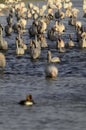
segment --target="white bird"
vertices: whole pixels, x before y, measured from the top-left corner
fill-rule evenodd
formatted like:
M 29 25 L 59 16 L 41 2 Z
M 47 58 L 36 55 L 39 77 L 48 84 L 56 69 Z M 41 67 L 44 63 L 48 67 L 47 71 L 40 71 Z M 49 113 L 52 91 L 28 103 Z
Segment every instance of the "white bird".
M 16 38 L 16 54 L 19 55 L 23 55 L 24 53 L 24 49 L 20 46 L 19 45 L 19 40 L 17 36 Z
M 45 37 L 44 34 L 39 34 L 38 39 L 38 40 L 40 44 L 41 48 L 45 48 L 49 46 L 48 45 Z
M 18 37 L 19 39 L 19 46 L 25 50 L 27 50 L 27 46 L 24 42 L 24 41 L 21 36 L 21 35 L 20 33 Z
M 2 53 L 0 53 L 0 68 L 4 68 L 6 65 L 6 59 L 4 54 Z
M 79 42 L 79 47 L 82 48 L 86 48 L 86 38 L 84 36 Z
M 5 39 L 3 37 L 3 30 L 1 24 L 0 26 L 0 49 L 3 50 L 7 50 L 8 48 L 8 44 L 6 40 L 5 42 Z
M 65 52 L 65 44 L 63 40 L 63 39 L 60 38 L 62 37 L 59 37 L 56 43 L 56 46 L 60 53 L 61 52 Z
M 64 42 L 62 38 L 61 40 L 60 36 L 57 41 L 57 48 L 59 49 L 60 48 L 64 48 L 65 47 L 65 43 Z
M 73 35 L 69 34 L 69 40 L 66 46 L 70 47 L 74 47 L 74 43 L 72 39 L 72 36 Z
M 47 59 L 49 63 L 53 63 L 60 62 L 60 58 L 58 57 L 52 57 L 51 51 L 48 50 L 47 57 Z
M 62 23 L 58 21 L 56 21 L 54 26 L 57 33 L 58 32 L 60 34 L 62 34 L 65 30 L 65 25 Z
M 55 78 L 56 78 L 58 74 L 58 70 L 56 66 L 52 64 L 48 64 L 45 69 L 45 73 L 46 77 Z
M 36 59 L 40 57 L 41 51 L 41 49 L 38 41 L 37 40 L 36 38 L 35 41 L 33 40 L 30 41 L 30 54 L 32 59 Z

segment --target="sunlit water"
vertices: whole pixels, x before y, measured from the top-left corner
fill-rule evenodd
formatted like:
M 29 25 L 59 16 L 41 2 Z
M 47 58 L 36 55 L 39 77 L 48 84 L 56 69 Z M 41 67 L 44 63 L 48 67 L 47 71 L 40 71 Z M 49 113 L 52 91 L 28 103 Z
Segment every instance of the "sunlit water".
M 65 53 L 58 53 L 56 49 L 55 48 L 55 42 L 48 41 L 49 46 L 52 51 L 53 55 L 58 55 L 61 59 L 61 63 L 55 65 L 58 67 L 59 73 L 57 78 L 53 80 L 45 78 L 44 68 L 45 68 L 46 61 L 47 49 L 42 50 L 42 53 L 39 60 L 33 62 L 30 58 L 29 52 L 27 51 L 24 56 L 18 57 L 15 54 L 15 34 L 12 34 L 12 36 L 8 38 L 4 36 L 5 38 L 8 42 L 9 46 L 9 50 L 5 53 L 6 57 L 7 63 L 5 70 L 0 72 L 0 130 L 86 130 L 86 49 L 82 49 L 82 50 L 77 47 L 76 37 L 75 36 L 74 27 L 70 27 L 67 23 L 67 19 L 63 20 L 64 24 L 65 23 L 67 30 L 64 35 L 64 37 L 65 43 L 68 39 L 68 35 L 67 34 L 71 32 L 75 41 L 76 47 L 71 49 L 67 49 Z M 31 93 L 36 103 L 36 104 L 31 107 L 21 106 L 17 103 L 22 99 L 24 99 L 27 94 L 28 94 Z M 85 26 L 86 20 L 81 16 L 83 15 L 82 6 L 82 1 L 80 0 L 75 0 L 77 1 L 73 1 L 73 6 L 78 8 L 80 9 L 79 18 Z M 26 44 L 28 45 L 30 39 L 28 33 L 25 33 L 23 37 L 25 41 Z M 6 22 L 5 17 L 0 17 L 0 22 L 4 25 L 2 26 L 6 25 Z M 40 2 L 40 5 L 44 3 Z M 29 24 L 27 27 L 28 28 Z

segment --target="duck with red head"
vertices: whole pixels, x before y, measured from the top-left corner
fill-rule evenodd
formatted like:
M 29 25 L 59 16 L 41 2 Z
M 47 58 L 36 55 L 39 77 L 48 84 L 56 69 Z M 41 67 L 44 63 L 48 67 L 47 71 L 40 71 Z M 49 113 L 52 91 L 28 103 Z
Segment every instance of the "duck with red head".
M 36 103 L 34 102 L 31 94 L 29 95 L 27 95 L 25 100 L 22 100 L 18 103 L 21 105 L 31 106 Z

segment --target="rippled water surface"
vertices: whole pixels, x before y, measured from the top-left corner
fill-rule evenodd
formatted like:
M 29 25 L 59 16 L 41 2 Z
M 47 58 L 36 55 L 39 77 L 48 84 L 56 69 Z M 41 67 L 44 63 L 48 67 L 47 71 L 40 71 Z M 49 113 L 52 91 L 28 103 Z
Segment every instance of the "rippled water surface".
M 42 53 L 40 57 L 41 58 L 36 61 L 32 61 L 30 58 L 29 52 L 27 51 L 24 56 L 18 57 L 15 54 L 15 38 L 16 34 L 12 34 L 12 36 L 8 38 L 4 36 L 4 38 L 8 41 L 9 47 L 8 51 L 6 52 L 5 52 L 7 63 L 6 67 L 4 71 L 0 71 L 0 130 L 86 130 L 86 49 L 82 49 L 82 50 L 77 47 L 76 37 L 75 36 L 74 27 L 70 27 L 67 23 L 67 19 L 63 20 L 64 24 L 65 23 L 67 31 L 65 32 L 64 37 L 65 43 L 68 39 L 68 35 L 67 34 L 71 32 L 75 41 L 76 47 L 71 49 L 67 49 L 65 53 L 58 53 L 56 49 L 55 48 L 55 42 L 48 41 L 49 46 L 52 51 L 53 55 L 58 55 L 61 59 L 61 63 L 55 65 L 58 67 L 59 73 L 57 78 L 53 80 L 45 78 L 44 70 L 46 62 L 47 49 L 42 50 Z M 36 103 L 36 104 L 31 107 L 25 107 L 18 105 L 18 101 L 25 98 L 25 96 L 30 93 L 31 93 Z M 73 0 L 73 6 L 79 8 L 80 10 L 78 18 L 83 24 L 84 26 L 86 23 L 86 19 L 82 17 L 83 13 L 82 8 L 82 1 L 80 0 Z M 28 45 L 29 41 L 29 36 L 27 32 L 26 32 L 23 37 L 27 45 Z M 0 17 L 0 22 L 4 25 L 2 26 L 6 25 L 5 15 L 4 17 Z M 40 2 L 40 5 L 44 3 L 45 2 Z

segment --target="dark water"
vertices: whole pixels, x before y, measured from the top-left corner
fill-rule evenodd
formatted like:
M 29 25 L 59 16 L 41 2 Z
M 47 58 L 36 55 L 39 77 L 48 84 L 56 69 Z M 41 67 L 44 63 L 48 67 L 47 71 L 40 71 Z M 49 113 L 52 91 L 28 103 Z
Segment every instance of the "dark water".
M 42 50 L 42 53 L 40 59 L 36 61 L 31 61 L 30 56 L 28 50 L 26 52 L 24 56 L 18 57 L 15 55 L 15 34 L 12 34 L 12 36 L 8 38 L 4 36 L 4 37 L 8 42 L 9 48 L 7 52 L 5 52 L 7 63 L 5 70 L 0 72 L 0 130 L 86 130 L 86 49 L 82 49 L 82 50 L 77 47 L 77 44 L 75 35 L 74 28 L 69 26 L 67 23 L 67 19 L 66 18 L 63 22 L 65 23 L 67 30 L 64 35 L 64 39 L 66 43 L 68 39 L 69 38 L 67 34 L 71 32 L 73 34 L 73 38 L 75 41 L 76 47 L 75 47 L 71 49 L 67 49 L 65 53 L 58 53 L 56 49 L 55 48 L 55 42 L 48 41 L 49 46 L 52 51 L 53 55 L 58 55 L 61 59 L 61 63 L 55 65 L 58 67 L 59 73 L 57 78 L 53 80 L 45 78 L 44 69 L 46 63 L 46 59 L 47 49 Z M 36 103 L 37 104 L 31 107 L 25 107 L 20 106 L 17 104 L 20 100 L 25 98 L 25 96 L 30 93 L 31 93 Z M 78 8 L 80 9 L 80 13 L 79 14 L 78 19 L 81 20 L 84 25 L 86 24 L 86 19 L 82 18 L 83 11 L 82 10 L 82 1 L 80 0 L 81 1 L 75 0 L 77 1 L 73 1 L 73 6 Z M 30 39 L 28 33 L 25 33 L 23 37 L 25 41 L 26 44 L 28 45 Z M 4 25 L 2 26 L 6 25 L 6 21 L 5 18 L 7 17 L 0 17 L 0 22 Z M 41 4 L 44 2 L 40 3 Z M 28 24 L 27 27 L 28 29 Z

